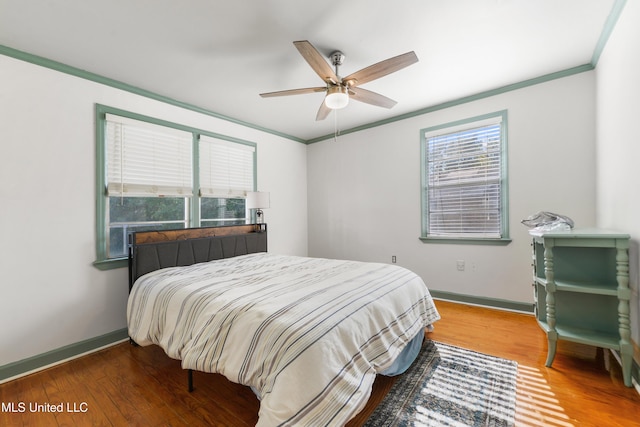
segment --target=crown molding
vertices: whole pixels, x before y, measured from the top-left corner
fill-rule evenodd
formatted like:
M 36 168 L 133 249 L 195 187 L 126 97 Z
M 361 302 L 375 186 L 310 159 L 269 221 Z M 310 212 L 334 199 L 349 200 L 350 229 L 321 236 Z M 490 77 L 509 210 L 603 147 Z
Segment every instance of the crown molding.
M 307 143 L 304 139 L 300 138 L 224 115 L 187 103 L 180 101 L 125 83 L 96 74 L 52 60 L 5 46 L 0 44 L 0 54 L 77 77 L 142 96 L 151 99 L 165 103 L 236 124 L 302 143 Z

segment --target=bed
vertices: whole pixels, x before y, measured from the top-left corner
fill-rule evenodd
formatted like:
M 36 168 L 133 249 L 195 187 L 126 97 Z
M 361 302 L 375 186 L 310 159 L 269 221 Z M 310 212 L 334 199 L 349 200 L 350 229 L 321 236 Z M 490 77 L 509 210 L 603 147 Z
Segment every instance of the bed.
M 138 345 L 159 345 L 170 358 L 181 360 L 183 369 L 220 373 L 231 381 L 250 386 L 260 401 L 258 426 L 295 425 L 343 425 L 365 407 L 376 374 L 395 375 L 404 371 L 417 355 L 426 327 L 440 318 L 424 282 L 415 273 L 396 265 L 280 255 L 267 252 L 267 226 L 244 225 L 168 231 L 132 233 L 130 240 L 130 293 L 127 310 L 129 336 Z

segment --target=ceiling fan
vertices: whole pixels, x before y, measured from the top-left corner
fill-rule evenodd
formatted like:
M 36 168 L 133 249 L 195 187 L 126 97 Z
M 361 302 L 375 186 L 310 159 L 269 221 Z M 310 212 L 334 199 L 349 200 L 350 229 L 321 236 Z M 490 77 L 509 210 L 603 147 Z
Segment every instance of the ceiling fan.
M 292 42 L 306 61 L 324 82 L 326 86 L 296 89 L 264 93 L 259 95 L 263 97 L 272 97 L 294 95 L 318 92 L 326 92 L 326 96 L 317 113 L 316 120 L 323 120 L 328 116 L 332 109 L 338 109 L 346 107 L 350 98 L 365 103 L 386 108 L 392 108 L 397 102 L 382 95 L 359 87 L 359 85 L 366 83 L 397 71 L 417 62 L 418 58 L 413 51 L 387 59 L 355 72 L 345 77 L 339 77 L 337 68 L 342 65 L 345 55 L 339 51 L 332 52 L 329 56 L 335 71 L 313 45 L 308 40 Z

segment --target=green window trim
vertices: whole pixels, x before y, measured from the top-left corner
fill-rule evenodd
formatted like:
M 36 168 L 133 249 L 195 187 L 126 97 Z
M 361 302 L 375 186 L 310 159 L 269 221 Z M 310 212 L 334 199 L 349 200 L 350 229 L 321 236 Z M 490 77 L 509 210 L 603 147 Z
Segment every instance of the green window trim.
M 200 212 L 199 205 L 200 201 L 199 164 L 199 141 L 201 135 L 253 147 L 254 151 L 253 160 L 253 191 L 257 189 L 257 155 L 258 151 L 256 143 L 164 120 L 100 104 L 95 105 L 96 171 L 95 181 L 96 185 L 96 259 L 93 263 L 94 267 L 104 270 L 126 267 L 128 263 L 127 257 L 108 258 L 108 243 L 106 211 L 107 206 L 106 171 L 107 154 L 105 125 L 107 114 L 110 114 L 192 133 L 193 155 L 193 192 L 190 196 L 190 205 L 188 223 L 190 227 L 200 227 Z
M 507 110 L 502 110 L 421 129 L 420 134 L 421 154 L 420 158 L 421 166 L 421 222 L 422 230 L 419 239 L 424 243 L 464 244 L 487 245 L 508 245 L 511 241 L 509 234 L 508 193 L 507 141 L 508 133 Z M 429 228 L 428 193 L 429 173 L 427 166 L 428 134 L 448 129 L 452 129 L 451 133 L 455 133 L 455 129 L 461 130 L 473 128 L 475 123 L 479 123 L 499 118 L 500 126 L 500 228 L 500 236 L 478 237 L 466 235 L 457 236 L 437 235 L 429 235 Z
M 486 245 L 499 246 L 508 245 L 513 240 L 507 237 L 503 238 L 460 238 L 438 237 L 424 237 L 422 236 L 418 238 L 424 243 L 458 244 L 473 245 Z

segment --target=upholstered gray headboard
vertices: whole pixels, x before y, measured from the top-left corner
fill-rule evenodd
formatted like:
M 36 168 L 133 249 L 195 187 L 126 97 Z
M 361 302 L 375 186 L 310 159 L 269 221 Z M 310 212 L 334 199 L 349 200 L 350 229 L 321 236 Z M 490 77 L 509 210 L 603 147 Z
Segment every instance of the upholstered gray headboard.
M 139 276 L 163 268 L 190 265 L 196 263 L 267 251 L 267 238 L 266 223 L 259 226 L 250 225 L 194 228 L 188 229 L 135 232 L 129 235 L 129 291 Z

